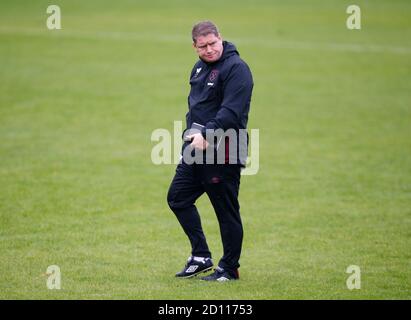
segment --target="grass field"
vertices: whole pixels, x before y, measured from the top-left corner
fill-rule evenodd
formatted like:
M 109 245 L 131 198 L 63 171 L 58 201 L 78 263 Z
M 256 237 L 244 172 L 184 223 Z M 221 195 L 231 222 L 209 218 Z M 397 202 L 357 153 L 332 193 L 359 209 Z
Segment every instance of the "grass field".
M 0 7 L 0 299 L 411 299 L 411 1 L 354 1 L 362 10 L 362 30 L 346 29 L 346 8 L 352 1 L 323 0 L 297 1 L 209 1 L 202 3 L 189 1 L 54 1 L 62 10 L 62 30 L 47 30 L 46 25 L 48 1 L 2 0 Z M 234 42 L 253 71 L 255 86 L 248 128 L 260 129 L 260 169 L 257 175 L 241 177 L 240 201 L 245 233 L 239 281 L 225 284 L 175 279 L 173 274 L 180 270 L 190 253 L 188 241 L 166 202 L 167 190 L 176 165 L 153 165 L 150 156 L 154 143 L 150 139 L 152 131 L 158 128 L 173 129 L 173 121 L 183 120 L 187 109 L 188 77 L 196 58 L 189 41 L 193 23 L 207 18 L 215 20 L 227 40 Z M 219 259 L 222 251 L 217 221 L 208 199 L 204 196 L 197 203 L 215 260 Z M 61 268 L 61 290 L 47 290 L 45 272 L 53 263 Z M 361 290 L 348 290 L 346 268 L 357 264 L 361 269 Z

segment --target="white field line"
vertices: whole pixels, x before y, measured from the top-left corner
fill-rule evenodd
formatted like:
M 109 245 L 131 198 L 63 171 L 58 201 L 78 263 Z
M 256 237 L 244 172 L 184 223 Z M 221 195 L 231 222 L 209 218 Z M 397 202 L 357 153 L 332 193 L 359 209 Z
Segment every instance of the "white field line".
M 171 34 L 167 35 L 139 33 L 133 32 L 97 32 L 75 31 L 38 29 L 31 28 L 21 29 L 0 27 L 0 34 L 13 35 L 33 36 L 54 37 L 60 37 L 91 40 L 109 40 L 132 41 L 141 41 L 167 43 L 178 43 L 190 45 L 190 35 L 185 35 Z M 313 50 L 362 53 L 380 53 L 403 54 L 407 55 L 411 53 L 411 47 L 405 47 L 386 45 L 343 43 L 310 42 L 298 41 L 287 41 L 275 39 L 271 41 L 254 38 L 234 38 L 232 42 L 247 46 L 263 47 L 277 49 L 306 50 Z

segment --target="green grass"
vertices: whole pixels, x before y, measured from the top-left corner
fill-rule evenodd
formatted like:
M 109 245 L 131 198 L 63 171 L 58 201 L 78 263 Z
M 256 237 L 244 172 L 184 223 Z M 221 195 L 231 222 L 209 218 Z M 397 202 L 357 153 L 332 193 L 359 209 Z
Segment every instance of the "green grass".
M 407 1 L 355 1 L 362 8 L 362 31 L 348 31 L 345 26 L 347 1 L 209 1 L 202 3 L 181 1 L 53 1 L 62 8 L 62 31 L 46 30 L 46 11 L 49 1 L 0 1 L 0 299 L 411 299 L 411 3 Z M 190 252 L 188 241 L 166 203 L 166 193 L 176 165 L 155 166 L 151 162 L 151 132 L 157 128 L 173 129 L 173 121 L 183 120 L 187 109 L 188 76 L 196 57 L 189 42 L 192 23 L 209 17 L 218 24 L 225 38 L 236 43 L 241 54 L 253 71 L 255 84 L 249 128 L 260 128 L 260 171 L 256 176 L 242 176 L 240 198 L 245 234 L 241 266 L 241 281 L 223 284 L 203 283 L 196 279 L 180 281 L 172 277 L 182 266 Z M 207 198 L 201 198 L 198 203 L 208 241 L 217 261 L 222 251 L 216 218 Z M 47 290 L 44 274 L 52 263 L 61 266 L 62 290 Z M 348 265 L 360 265 L 362 289 L 350 291 L 346 286 Z

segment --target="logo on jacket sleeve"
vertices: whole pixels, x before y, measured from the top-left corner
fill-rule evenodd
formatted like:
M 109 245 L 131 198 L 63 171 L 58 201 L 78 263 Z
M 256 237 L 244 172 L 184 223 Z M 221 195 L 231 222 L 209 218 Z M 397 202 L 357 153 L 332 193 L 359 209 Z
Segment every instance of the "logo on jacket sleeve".
M 210 73 L 209 77 L 209 81 L 213 82 L 214 81 L 217 79 L 219 72 L 219 70 L 215 69 L 213 69 Z
M 201 67 L 196 69 L 196 73 L 195 73 L 194 77 L 197 77 L 200 72 L 201 72 L 202 68 Z

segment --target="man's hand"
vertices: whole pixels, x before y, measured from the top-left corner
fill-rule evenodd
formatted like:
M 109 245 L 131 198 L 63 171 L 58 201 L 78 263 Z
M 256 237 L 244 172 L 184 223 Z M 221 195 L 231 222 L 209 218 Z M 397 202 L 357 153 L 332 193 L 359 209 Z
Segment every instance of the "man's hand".
M 201 133 L 195 133 L 197 134 L 189 135 L 187 137 L 188 139 L 192 139 L 191 146 L 196 149 L 205 150 L 209 145 L 209 144 L 203 137 Z

